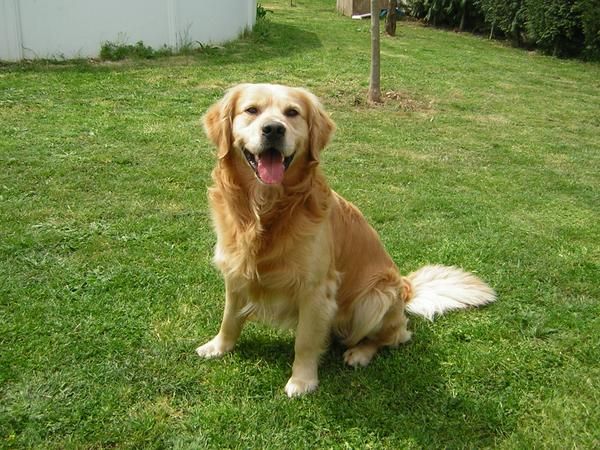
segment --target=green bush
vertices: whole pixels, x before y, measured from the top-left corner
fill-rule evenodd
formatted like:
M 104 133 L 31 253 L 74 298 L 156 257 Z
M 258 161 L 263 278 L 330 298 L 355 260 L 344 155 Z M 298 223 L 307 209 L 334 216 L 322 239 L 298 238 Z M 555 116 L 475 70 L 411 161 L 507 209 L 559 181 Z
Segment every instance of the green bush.
M 173 53 L 169 48 L 165 47 L 155 51 L 152 47 L 144 45 L 143 41 L 138 41 L 135 45 L 127 44 L 122 44 L 111 42 L 106 42 L 101 45 L 100 57 L 102 60 L 117 61 L 128 58 L 143 59 L 150 59 L 162 56 L 166 56 Z
M 271 13 L 274 11 L 266 9 L 259 3 L 257 3 L 256 12 L 256 19 L 257 21 L 265 19 L 267 17 L 267 13 Z
M 576 8 L 581 17 L 582 26 L 584 35 L 584 46 L 582 54 L 586 59 L 595 60 L 600 60 L 600 0 L 580 0 L 578 3 Z
M 577 56 L 592 60 L 600 60 L 600 0 L 408 0 L 408 8 L 411 15 L 435 26 L 458 27 L 461 31 L 466 28 L 478 31 L 490 30 L 490 36 L 500 36 L 508 38 L 517 46 L 535 46 L 543 51 L 560 57 Z
M 526 15 L 526 9 L 524 4 L 524 0 L 478 0 L 477 5 L 482 11 L 486 22 L 491 28 L 490 36 L 494 37 L 494 34 L 499 32 L 504 36 L 510 39 L 517 45 L 521 45 Z
M 448 26 L 457 28 L 461 31 L 465 29 L 475 29 L 479 27 L 483 24 L 483 17 L 480 9 L 477 5 L 475 0 L 408 0 L 408 8 L 410 12 L 414 17 L 422 19 L 434 26 Z
M 556 56 L 570 56 L 579 54 L 583 48 L 584 39 L 580 14 L 577 13 L 577 0 L 526 0 L 527 18 L 526 24 L 528 36 L 533 40 L 540 49 Z

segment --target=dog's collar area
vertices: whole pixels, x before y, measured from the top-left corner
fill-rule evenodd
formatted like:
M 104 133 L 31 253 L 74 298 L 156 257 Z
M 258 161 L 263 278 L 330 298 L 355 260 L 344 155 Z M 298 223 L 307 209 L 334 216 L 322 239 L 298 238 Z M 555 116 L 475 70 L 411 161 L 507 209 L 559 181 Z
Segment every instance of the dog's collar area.
M 245 158 L 253 170 L 255 174 L 260 181 L 263 181 L 259 174 L 259 166 L 257 158 L 261 155 L 256 155 L 244 148 L 243 151 Z M 285 156 L 278 150 L 274 148 L 270 148 L 260 153 L 262 154 L 267 153 L 272 153 L 276 152 L 283 156 L 283 160 L 284 170 L 287 170 L 293 160 L 295 153 L 289 156 Z

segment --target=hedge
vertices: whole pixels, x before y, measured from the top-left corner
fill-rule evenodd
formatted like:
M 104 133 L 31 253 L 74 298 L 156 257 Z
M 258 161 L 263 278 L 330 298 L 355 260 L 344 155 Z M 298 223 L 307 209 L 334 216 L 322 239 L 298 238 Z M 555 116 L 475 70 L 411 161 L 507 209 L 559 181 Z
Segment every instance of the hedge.
M 561 57 L 575 56 L 591 60 L 600 60 L 600 0 L 407 0 L 408 13 L 435 26 L 443 26 L 489 33 L 491 37 L 501 37 L 509 39 L 517 46 L 534 46 L 547 53 Z

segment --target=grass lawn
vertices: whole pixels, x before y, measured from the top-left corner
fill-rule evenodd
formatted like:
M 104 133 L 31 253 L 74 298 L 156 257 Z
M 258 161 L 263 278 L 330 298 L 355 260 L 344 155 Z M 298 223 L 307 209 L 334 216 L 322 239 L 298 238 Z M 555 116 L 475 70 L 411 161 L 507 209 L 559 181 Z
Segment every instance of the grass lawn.
M 263 4 L 273 12 L 260 34 L 195 55 L 118 63 L 28 64 L 0 66 L 0 448 L 484 448 L 598 448 L 600 444 L 600 65 L 540 56 L 477 37 L 401 22 L 395 38 L 382 37 L 382 86 L 387 102 L 378 108 L 365 105 L 369 64 L 369 24 L 336 15 L 333 0 L 280 1 Z M 476 272 L 496 288 L 500 300 L 489 308 L 447 315 L 433 323 L 412 319 L 413 341 L 399 350 L 382 352 L 367 369 L 344 368 L 341 348 L 333 347 L 322 360 L 320 389 L 313 395 L 289 401 L 283 391 L 293 360 L 293 334 L 253 324 L 246 327 L 236 352 L 220 360 L 200 361 L 193 350 L 217 332 L 222 311 L 223 283 L 210 258 L 215 241 L 207 209 L 206 192 L 215 153 L 201 131 L 199 116 L 231 85 L 243 81 L 264 81 L 306 86 L 320 96 L 339 128 L 322 159 L 332 187 L 361 208 L 404 273 L 427 263 L 455 264 Z

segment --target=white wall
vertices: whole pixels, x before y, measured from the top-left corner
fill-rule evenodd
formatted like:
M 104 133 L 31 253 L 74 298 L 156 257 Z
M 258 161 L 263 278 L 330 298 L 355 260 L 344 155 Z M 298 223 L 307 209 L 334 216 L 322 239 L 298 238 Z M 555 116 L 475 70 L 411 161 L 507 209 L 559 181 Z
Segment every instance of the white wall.
M 252 28 L 256 18 L 256 0 L 33 0 L 0 0 L 0 59 L 11 61 L 23 59 L 97 57 L 102 43 L 107 41 L 133 45 L 139 41 L 158 49 L 164 45 L 174 48 L 185 43 L 220 43 L 234 39 L 246 28 Z

